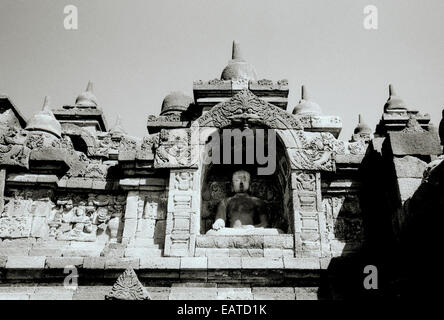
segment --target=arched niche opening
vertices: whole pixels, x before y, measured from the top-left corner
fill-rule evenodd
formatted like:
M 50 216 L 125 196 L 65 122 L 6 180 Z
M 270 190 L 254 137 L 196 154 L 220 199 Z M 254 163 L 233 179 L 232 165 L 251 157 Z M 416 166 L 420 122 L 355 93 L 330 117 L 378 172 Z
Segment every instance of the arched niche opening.
M 83 154 L 88 154 L 88 147 L 86 143 L 83 138 L 79 135 L 74 135 L 70 137 L 73 145 L 73 148 L 77 151 L 85 153 Z
M 201 202 L 200 233 L 205 234 L 211 229 L 216 217 L 217 209 L 221 201 L 234 195 L 232 188 L 232 177 L 234 172 L 241 170 L 249 172 L 251 177 L 249 195 L 262 199 L 269 224 L 267 228 L 274 228 L 285 234 L 293 234 L 293 211 L 291 191 L 290 165 L 285 146 L 277 131 L 261 126 L 250 126 L 249 128 L 240 127 L 216 129 L 207 139 L 205 144 L 201 175 Z M 214 143 L 219 143 L 219 155 L 213 153 L 215 152 Z M 231 135 L 231 140 L 224 138 L 224 134 L 228 135 L 227 129 Z M 239 152 L 242 156 L 239 163 Z M 274 144 L 273 138 L 268 135 L 274 135 Z M 226 156 L 228 151 L 231 156 Z M 240 139 L 236 141 L 236 136 Z M 264 164 L 264 159 L 268 160 Z

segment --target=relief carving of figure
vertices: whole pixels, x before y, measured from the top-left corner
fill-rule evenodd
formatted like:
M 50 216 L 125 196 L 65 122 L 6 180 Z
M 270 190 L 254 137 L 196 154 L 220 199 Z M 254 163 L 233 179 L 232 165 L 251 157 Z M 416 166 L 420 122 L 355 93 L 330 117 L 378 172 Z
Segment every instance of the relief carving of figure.
M 95 231 L 96 227 L 92 225 L 91 217 L 87 216 L 87 207 L 85 201 L 80 201 L 77 207 L 73 207 L 73 203 L 71 199 L 68 199 L 65 204 L 62 204 L 63 208 L 61 215 L 61 223 L 60 227 L 57 231 L 57 240 L 95 241 L 96 239 Z
M 182 191 L 192 190 L 193 176 L 191 172 L 190 172 L 181 172 L 178 174 L 176 174 L 175 189 Z
M 256 197 L 249 195 L 251 177 L 248 171 L 240 170 L 235 172 L 232 177 L 232 188 L 235 194 L 234 196 L 222 200 L 219 204 L 217 210 L 216 219 L 212 226 L 212 230 L 206 233 L 209 235 L 214 235 L 219 234 L 224 235 L 247 234 L 277 234 L 281 232 L 280 230 L 269 228 L 269 224 L 264 201 Z
M 124 201 L 112 198 L 105 195 L 95 195 L 91 194 L 87 201 L 81 200 L 74 205 L 72 199 L 61 199 L 57 201 L 57 205 L 52 211 L 48 223 L 50 230 L 50 236 L 54 237 L 58 240 L 87 241 L 95 241 L 99 239 L 108 239 L 105 233 L 109 235 L 109 242 L 117 242 L 117 238 L 121 224 L 121 220 L 124 210 Z

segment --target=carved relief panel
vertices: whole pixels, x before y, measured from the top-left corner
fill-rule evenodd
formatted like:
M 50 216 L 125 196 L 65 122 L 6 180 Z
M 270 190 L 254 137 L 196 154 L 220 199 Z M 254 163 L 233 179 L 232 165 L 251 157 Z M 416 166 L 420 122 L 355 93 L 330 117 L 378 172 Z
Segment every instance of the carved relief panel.
M 159 146 L 157 147 L 154 162 L 154 166 L 157 168 L 170 168 L 191 167 L 191 150 L 190 146 L 191 140 L 191 133 L 190 129 L 176 129 L 168 130 L 162 129 L 159 136 Z
M 199 223 L 198 219 L 199 205 L 200 181 L 198 172 L 191 170 L 172 170 L 170 174 L 170 180 L 168 196 L 168 208 L 166 224 L 165 248 L 164 253 L 167 256 L 191 256 L 194 254 L 195 240 L 199 230 Z
M 126 197 L 121 195 L 80 194 L 72 193 L 54 194 L 51 189 L 42 189 L 38 190 L 28 189 L 9 190 L 0 219 L 0 237 L 16 238 L 21 237 L 31 237 L 69 241 L 89 241 L 118 242 L 123 225 L 121 221 L 125 208 Z
M 57 197 L 56 205 L 51 212 L 48 221 L 48 225 L 50 229 L 49 236 L 58 240 L 75 241 L 89 241 L 118 242 L 122 228 L 122 220 L 125 210 L 126 197 L 124 195 L 116 196 L 110 195 L 92 194 L 84 195 L 67 194 Z
M 291 178 L 292 182 L 294 209 L 294 219 L 295 241 L 296 256 L 304 257 L 315 256 L 317 257 L 321 255 L 321 239 L 320 235 L 321 231 L 322 218 L 319 214 L 321 208 L 320 173 L 308 171 L 294 171 Z

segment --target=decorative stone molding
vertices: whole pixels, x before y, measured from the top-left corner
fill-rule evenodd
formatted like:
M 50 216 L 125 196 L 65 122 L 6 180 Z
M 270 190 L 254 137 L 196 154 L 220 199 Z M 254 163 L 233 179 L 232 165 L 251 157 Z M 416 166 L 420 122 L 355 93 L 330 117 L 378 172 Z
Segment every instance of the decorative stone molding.
M 317 257 L 321 256 L 320 218 L 319 213 L 322 209 L 322 205 L 320 176 L 320 172 L 294 171 L 291 176 L 293 199 L 295 247 L 295 257 Z
M 149 294 L 145 288 L 141 283 L 138 278 L 135 272 L 132 268 L 128 268 L 122 275 L 120 275 L 116 282 L 113 286 L 109 294 L 104 298 L 107 300 L 152 300 Z
M 229 126 L 236 123 L 244 123 L 242 122 L 262 124 L 270 128 L 279 129 L 303 129 L 302 124 L 290 114 L 279 108 L 262 100 L 248 90 L 242 90 L 227 101 L 218 104 L 209 111 L 201 116 L 197 121 L 201 127 L 214 127 L 221 128 Z
M 191 150 L 190 146 L 191 142 L 191 129 L 178 129 L 166 130 L 162 129 L 160 133 L 159 140 L 159 145 L 156 151 L 154 161 L 154 168 L 172 168 L 191 167 Z
M 168 205 L 166 229 L 164 256 L 193 256 L 195 248 L 195 240 L 200 228 L 199 214 L 200 210 L 200 175 L 198 171 L 194 170 L 171 170 L 170 177 L 170 182 L 168 196 Z

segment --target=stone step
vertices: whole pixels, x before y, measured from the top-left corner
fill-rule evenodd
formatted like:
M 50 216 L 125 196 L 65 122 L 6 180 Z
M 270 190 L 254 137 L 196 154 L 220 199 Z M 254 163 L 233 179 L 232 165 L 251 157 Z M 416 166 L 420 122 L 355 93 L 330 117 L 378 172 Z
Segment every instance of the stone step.
M 161 249 L 155 248 L 137 247 L 133 247 L 131 248 L 127 248 L 125 251 L 124 256 L 127 257 L 161 257 L 162 255 L 163 250 Z

